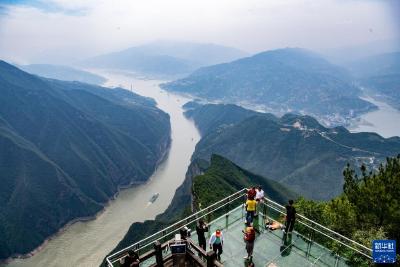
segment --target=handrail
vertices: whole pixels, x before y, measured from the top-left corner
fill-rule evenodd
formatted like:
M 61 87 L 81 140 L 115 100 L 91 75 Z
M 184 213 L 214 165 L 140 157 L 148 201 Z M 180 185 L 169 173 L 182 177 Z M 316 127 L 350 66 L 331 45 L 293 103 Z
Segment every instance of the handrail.
M 344 243 L 340 240 L 326 234 L 317 229 L 314 228 L 314 227 L 299 220 L 297 222 L 323 235 L 330 239 L 334 240 L 334 241 L 339 243 L 358 253 L 359 253 L 371 259 L 372 257 L 357 249 L 345 243 Z M 286 214 L 285 213 L 275 208 L 276 207 L 269 206 L 269 207 L 282 214 Z M 308 240 L 311 241 L 311 239 L 307 238 L 300 234 L 302 236 Z M 271 219 L 273 219 L 272 217 L 266 216 L 267 217 Z M 266 204 L 267 206 L 269 205 L 267 204 Z
M 347 241 L 348 241 L 369 251 L 372 252 L 372 249 L 367 247 L 362 244 L 359 243 L 340 234 L 310 219 L 301 214 L 299 214 L 295 215 L 309 222 L 322 228 L 327 231 L 339 236 Z M 283 209 L 285 209 L 286 208 L 282 205 L 268 198 L 264 197 L 264 199 Z
M 125 252 L 133 247 L 137 246 L 139 242 L 142 242 L 148 238 L 144 239 L 143 239 L 128 247 L 121 250 L 119 251 L 122 252 L 117 254 L 123 254 L 121 253 Z M 221 208 L 230 203 L 238 199 L 243 196 L 239 195 L 241 196 L 235 197 L 237 198 L 230 199 L 230 201 L 218 207 Z M 188 217 L 187 218 L 180 221 L 185 221 L 185 224 L 182 225 L 187 225 L 192 223 L 196 221 L 199 218 L 196 218 L 190 221 L 187 221 Z M 212 213 L 218 209 L 216 209 L 215 209 L 201 215 L 200 217 L 202 217 L 207 216 L 207 215 Z M 153 244 L 151 243 L 147 243 L 146 245 L 142 246 L 140 246 L 141 249 L 145 248 Z M 152 237 L 158 233 L 166 231 L 167 228 L 164 228 L 164 229 L 156 233 L 149 237 Z M 112 264 L 112 262 L 107 259 L 107 263 Z M 206 210 L 209 208 L 206 208 L 202 210 Z M 178 230 L 179 229 L 175 229 L 174 231 Z M 236 207 L 239 208 L 240 208 L 240 206 Z M 115 257 L 115 255 L 111 256 L 114 257 Z M 115 259 L 118 260 L 119 258 Z M 208 223 L 211 224 L 211 223 L 212 222 Z
M 238 191 L 227 197 L 207 207 L 202 209 L 195 213 L 169 226 L 143 239 L 129 246 L 114 253 L 113 254 L 106 257 L 106 260 L 109 265 L 112 266 L 112 263 L 110 259 L 129 250 L 133 248 L 139 244 L 144 242 L 174 227 L 183 224 L 183 225 L 190 224 L 186 222 L 194 217 L 196 221 L 197 219 L 197 215 L 198 215 L 205 211 L 208 211 L 209 209 L 214 207 L 221 203 L 222 203 L 228 200 L 228 204 L 229 203 L 239 198 L 236 198 L 232 200 L 231 197 L 239 195 L 242 196 L 241 193 L 246 190 L 246 188 L 242 188 L 244 189 Z M 204 215 L 202 215 L 202 217 L 214 211 L 213 209 L 212 211 L 210 211 Z M 223 204 L 221 207 L 224 206 Z M 218 209 L 220 208 L 219 206 Z
M 140 246 L 153 238 L 159 236 L 163 237 L 166 235 L 178 230 L 181 226 L 190 224 L 196 221 L 200 217 L 206 216 L 220 209 L 226 205 L 235 201 L 244 196 L 248 189 L 244 188 L 224 198 L 207 207 L 202 209 L 179 221 L 135 243 L 110 255 L 106 257 L 106 261 L 109 266 L 113 266 L 113 262 L 119 259 L 121 254 L 125 253 L 129 250 L 136 247 L 144 248 L 152 244 L 150 243 Z M 308 218 L 301 214 L 297 214 L 297 218 L 302 218 L 298 222 L 314 231 L 319 233 L 369 258 L 371 258 L 371 256 L 355 248 L 358 247 L 363 250 L 367 250 L 370 254 L 373 250 L 336 232 Z M 264 205 L 275 210 L 281 214 L 285 214 L 285 207 L 282 205 L 264 196 Z M 343 242 L 346 241 L 356 246 L 356 247 L 353 247 L 349 244 Z M 240 205 L 232 210 L 234 210 L 244 205 Z M 327 230 L 327 233 L 322 232 Z M 332 237 L 328 234 L 334 235 Z

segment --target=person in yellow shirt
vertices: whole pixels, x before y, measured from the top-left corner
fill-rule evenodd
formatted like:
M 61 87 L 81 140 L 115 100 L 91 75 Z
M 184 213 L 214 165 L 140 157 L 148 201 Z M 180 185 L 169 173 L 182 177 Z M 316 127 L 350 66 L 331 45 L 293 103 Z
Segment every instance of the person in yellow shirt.
M 255 199 L 254 201 L 254 198 L 250 198 L 246 201 L 246 205 L 245 203 L 247 213 L 246 214 L 246 223 L 252 224 L 251 223 L 253 222 L 255 211 L 256 213 L 256 207 L 257 203 Z

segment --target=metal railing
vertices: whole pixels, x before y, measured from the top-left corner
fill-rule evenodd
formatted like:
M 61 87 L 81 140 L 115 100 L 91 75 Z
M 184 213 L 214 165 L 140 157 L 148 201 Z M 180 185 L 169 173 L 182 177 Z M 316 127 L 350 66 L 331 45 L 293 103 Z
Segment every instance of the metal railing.
M 110 255 L 106 258 L 107 264 L 111 267 L 114 263 L 118 262 L 121 258 L 126 256 L 129 250 L 134 250 L 138 252 L 145 251 L 145 249 L 149 247 L 156 241 L 158 241 L 162 243 L 172 238 L 183 226 L 188 225 L 195 224 L 201 218 L 206 218 L 209 222 L 212 214 L 220 212 L 225 207 L 230 207 L 230 204 L 237 202 L 240 203 L 242 200 L 245 189 L 239 191 L 207 207 L 157 232 L 125 248 Z M 226 211 L 229 212 L 228 208 Z
M 296 214 L 296 221 L 294 226 L 295 234 L 306 242 L 307 246 L 305 251 L 306 257 L 311 259 L 313 253 L 311 253 L 312 248 L 316 246 L 330 250 L 330 254 L 334 256 L 335 262 L 330 266 L 338 266 L 339 260 L 348 261 L 348 255 L 355 255 L 364 262 L 370 263 L 372 258 L 372 249 L 365 246 L 341 234 L 336 232 L 321 224 L 312 220 L 301 214 Z M 282 205 L 268 198 L 264 198 L 264 202 L 262 204 L 262 216 L 271 220 L 278 221 L 282 221 L 282 219 L 286 214 L 286 208 Z M 315 264 L 322 259 L 323 255 L 313 258 L 314 265 Z M 293 246 L 297 246 L 294 243 Z
M 163 243 L 173 238 L 183 226 L 187 226 L 193 229 L 195 225 L 200 218 L 206 219 L 211 225 L 222 217 L 226 217 L 226 222 L 225 227 L 228 227 L 228 217 L 238 209 L 242 209 L 242 215 L 235 219 L 243 219 L 244 213 L 244 201 L 246 197 L 247 189 L 243 189 L 207 207 L 202 209 L 183 219 L 145 238 L 131 245 L 108 256 L 106 259 L 108 266 L 113 267 L 121 258 L 125 257 L 130 250 L 134 250 L 140 254 L 150 250 L 152 245 L 157 241 Z M 371 249 L 332 230 L 298 213 L 296 219 L 295 229 L 303 227 L 303 231 L 296 231 L 296 234 L 302 237 L 308 243 L 307 252 L 307 258 L 313 244 L 321 246 L 318 242 L 319 240 L 316 235 L 323 237 L 330 241 L 358 254 L 367 259 L 371 259 Z M 263 208 L 259 213 L 265 218 L 277 221 L 281 216 L 286 215 L 286 208 L 278 203 L 268 198 L 264 198 L 264 200 L 261 204 Z M 337 262 L 342 255 L 340 250 L 334 252 L 336 255 L 336 262 L 333 266 L 337 266 Z
M 296 224 L 300 224 L 310 230 L 309 235 L 307 238 L 309 241 L 313 241 L 314 234 L 318 233 L 324 236 L 333 241 L 338 243 L 343 246 L 372 260 L 372 249 L 365 246 L 322 225 L 308 218 L 301 214 L 296 214 Z M 264 205 L 271 210 L 275 211 L 281 215 L 286 215 L 286 208 L 278 203 L 268 198 L 264 198 Z M 278 219 L 275 217 L 268 216 L 268 211 L 264 215 L 274 220 Z

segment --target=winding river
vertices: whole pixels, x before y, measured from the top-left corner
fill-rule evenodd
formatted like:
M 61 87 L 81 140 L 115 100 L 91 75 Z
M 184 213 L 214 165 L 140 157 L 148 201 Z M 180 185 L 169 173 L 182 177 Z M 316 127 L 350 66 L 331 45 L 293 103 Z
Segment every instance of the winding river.
M 141 95 L 151 97 L 157 101 L 158 107 L 170 115 L 172 131 L 172 142 L 167 158 L 159 167 L 147 183 L 133 188 L 122 190 L 116 199 L 110 202 L 104 211 L 93 220 L 75 223 L 65 229 L 50 240 L 32 257 L 25 259 L 17 259 L 8 264 L 7 267 L 28 266 L 99 266 L 106 254 L 112 250 L 123 237 L 132 223 L 152 219 L 166 209 L 171 201 L 177 187 L 182 183 L 196 143 L 200 140 L 200 136 L 192 121 L 185 118 L 181 106 L 190 99 L 163 91 L 158 85 L 162 81 L 150 80 L 140 80 L 126 74 L 108 72 L 100 74 L 109 79 L 105 86 L 123 86 L 129 90 L 133 86 L 133 91 Z M 153 204 L 149 204 L 149 200 L 156 191 L 161 194 Z

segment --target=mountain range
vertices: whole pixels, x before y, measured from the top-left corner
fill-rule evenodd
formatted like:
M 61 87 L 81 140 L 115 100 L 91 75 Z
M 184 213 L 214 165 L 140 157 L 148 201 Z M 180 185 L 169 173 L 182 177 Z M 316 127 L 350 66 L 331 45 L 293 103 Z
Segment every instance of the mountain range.
M 274 115 L 250 111 L 234 105 L 216 105 L 208 104 L 187 110 L 184 114 L 193 120 L 203 136 L 197 145 L 191 160 L 202 159 L 209 161 L 212 154 L 218 154 L 230 160 L 239 166 L 248 170 L 279 182 L 305 197 L 320 200 L 327 200 L 341 193 L 343 184 L 342 171 L 346 164 L 350 163 L 354 166 L 359 166 L 363 163 L 375 168 L 389 156 L 397 155 L 400 150 L 400 137 L 394 137 L 386 139 L 374 133 L 352 133 L 343 127 L 327 128 L 322 125 L 315 119 L 309 116 L 287 114 L 279 118 Z
M 296 48 L 287 48 L 263 52 L 250 57 L 244 58 L 228 63 L 201 68 L 185 78 L 163 84 L 162 87 L 167 90 L 186 93 L 209 100 L 215 100 L 227 103 L 236 103 L 254 108 L 259 108 L 273 112 L 280 115 L 289 112 L 312 115 L 327 125 L 345 124 L 347 119 L 377 108 L 372 104 L 359 98 L 361 92 L 359 88 L 354 85 L 352 77 L 345 69 L 332 64 L 316 54 L 307 50 Z
M 199 67 L 232 61 L 246 55 L 246 53 L 237 49 L 213 44 L 207 44 L 172 41 L 155 41 L 155 42 L 133 47 L 117 52 L 106 54 L 83 60 L 79 65 L 89 67 L 124 70 L 133 72 L 142 75 L 159 78 L 181 77 L 190 73 Z
M 48 237 L 73 220 L 94 215 L 117 193 L 120 187 L 128 186 L 146 181 L 164 157 L 170 143 L 170 126 L 168 114 L 156 108 L 154 100 L 142 97 L 122 89 L 110 89 L 82 83 L 52 80 L 29 74 L 3 61 L 0 61 L 0 178 L 0 259 L 30 252 L 41 244 Z
M 389 103 L 400 110 L 400 52 L 394 52 L 392 53 L 388 53 L 367 57 L 353 62 L 347 66 L 350 70 L 359 80 L 361 85 L 366 88 L 367 91 L 371 91 L 378 97 Z
M 107 80 L 104 77 L 85 71 L 77 69 L 68 66 L 45 64 L 31 64 L 29 65 L 20 65 L 18 66 L 20 69 L 32 74 L 47 78 L 56 79 L 67 81 L 75 81 L 92 84 L 101 85 Z

